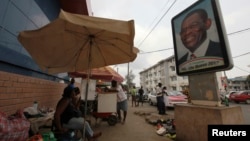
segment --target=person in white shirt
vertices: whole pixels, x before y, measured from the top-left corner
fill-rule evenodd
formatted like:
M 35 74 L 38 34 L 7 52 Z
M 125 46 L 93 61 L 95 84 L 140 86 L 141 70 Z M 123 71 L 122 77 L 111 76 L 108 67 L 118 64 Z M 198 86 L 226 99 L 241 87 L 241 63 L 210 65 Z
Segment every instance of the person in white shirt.
M 123 90 L 122 86 L 120 85 L 122 84 L 118 84 L 118 82 L 113 80 L 111 83 L 113 89 L 115 88 L 118 93 L 117 94 L 117 108 L 118 120 L 122 122 L 122 124 L 124 124 L 126 120 L 128 106 L 127 101 L 127 96 Z M 121 111 L 123 111 L 123 120 L 121 116 L 121 115 Z
M 165 115 L 166 114 L 165 111 L 166 113 L 165 109 L 165 105 L 163 96 L 162 83 L 158 83 L 157 87 L 156 88 L 156 92 L 157 106 L 158 111 L 160 115 Z

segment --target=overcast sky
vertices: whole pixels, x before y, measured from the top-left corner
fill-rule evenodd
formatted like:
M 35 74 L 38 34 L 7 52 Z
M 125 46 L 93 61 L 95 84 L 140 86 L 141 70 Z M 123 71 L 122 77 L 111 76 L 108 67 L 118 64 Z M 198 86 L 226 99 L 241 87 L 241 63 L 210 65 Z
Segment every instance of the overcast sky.
M 195 2 L 197 0 L 125 0 L 90 0 L 93 13 L 94 16 L 113 19 L 124 20 L 126 21 L 131 20 L 135 20 L 135 34 L 134 45 L 139 48 L 140 52 L 134 62 L 129 63 L 129 69 L 132 70 L 136 77 L 134 81 L 136 86 L 140 86 L 139 73 L 140 72 L 154 65 L 158 62 L 171 56 L 174 55 L 173 42 L 171 24 L 171 19 L 180 12 Z M 220 3 L 226 30 L 234 65 L 233 69 L 226 71 L 226 75 L 230 78 L 250 74 L 250 17 L 249 19 L 250 11 L 250 0 L 219 0 Z M 120 64 L 113 67 L 124 77 L 128 74 L 128 64 Z

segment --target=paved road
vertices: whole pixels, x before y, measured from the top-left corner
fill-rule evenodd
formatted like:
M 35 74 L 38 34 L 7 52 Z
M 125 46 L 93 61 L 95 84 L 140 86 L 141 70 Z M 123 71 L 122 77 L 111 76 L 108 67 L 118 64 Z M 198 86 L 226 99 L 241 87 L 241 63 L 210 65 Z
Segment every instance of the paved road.
M 245 120 L 245 124 L 246 124 L 250 125 L 250 104 L 247 104 L 243 103 L 237 104 L 233 102 L 231 102 L 230 101 L 229 106 L 232 105 L 236 105 L 241 106 L 242 112 L 243 112 L 243 116 Z
M 140 112 L 144 111 L 150 113 L 158 115 L 157 112 L 156 106 L 152 106 L 145 102 L 143 106 L 135 107 L 131 107 L 131 101 L 129 101 L 129 108 L 128 113 L 127 120 L 125 124 L 118 123 L 114 126 L 109 126 L 107 122 L 105 121 L 101 121 L 101 119 L 97 120 L 99 121 L 97 126 L 93 126 L 95 125 L 95 120 L 91 118 L 91 122 L 94 130 L 98 130 L 103 132 L 103 135 L 97 140 L 100 141 L 174 141 L 166 137 L 157 135 L 155 131 L 156 131 L 155 127 L 152 125 L 146 122 L 145 117 L 146 116 L 140 116 L 134 113 L 136 112 Z M 250 124 L 250 105 L 244 104 L 236 104 L 242 107 L 244 119 L 245 119 L 246 124 Z M 174 109 L 169 109 L 167 110 L 168 116 L 174 116 Z M 237 105 L 234 103 L 230 103 L 230 105 Z
M 127 120 L 125 124 L 118 123 L 114 126 L 109 126 L 107 122 L 103 121 L 99 122 L 97 126 L 95 126 L 95 122 L 92 118 L 91 123 L 93 125 L 93 130 L 98 130 L 103 132 L 103 135 L 97 140 L 100 141 L 173 141 L 167 137 L 163 136 L 160 136 L 156 134 L 156 128 L 145 120 L 145 116 L 141 116 L 137 114 L 135 114 L 135 112 L 142 111 L 151 112 L 158 115 L 157 110 L 155 106 L 150 106 L 147 102 L 146 104 L 145 102 L 143 106 L 135 107 L 131 107 L 131 101 L 129 101 L 129 107 L 128 111 Z

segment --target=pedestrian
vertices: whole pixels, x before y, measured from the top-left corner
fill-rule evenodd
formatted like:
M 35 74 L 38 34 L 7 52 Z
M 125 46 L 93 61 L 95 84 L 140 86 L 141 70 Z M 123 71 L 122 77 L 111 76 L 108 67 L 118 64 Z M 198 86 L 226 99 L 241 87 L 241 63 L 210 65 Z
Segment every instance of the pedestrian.
M 141 106 L 143 106 L 143 100 L 144 102 L 143 96 L 144 92 L 143 87 L 142 85 L 141 87 L 138 91 L 139 95 L 138 105 L 138 107 L 140 102 L 141 102 Z
M 121 121 L 122 124 L 124 124 L 126 120 L 128 106 L 127 101 L 127 96 L 122 87 L 121 84 L 116 81 L 112 80 L 111 85 L 111 89 L 115 89 L 117 92 L 117 108 L 118 120 Z M 122 119 L 121 112 L 122 110 L 123 112 L 123 117 Z
M 167 96 L 169 96 L 167 91 L 167 87 L 165 85 L 162 89 L 163 99 L 164 105 L 163 106 L 165 107 L 162 107 L 162 113 L 165 114 L 166 114 L 166 107 L 165 102 L 168 102 L 166 101 L 165 101 L 164 97 Z
M 165 107 L 164 98 L 162 90 L 162 83 L 158 83 L 157 87 L 156 88 L 156 93 L 157 105 L 158 113 L 161 115 L 167 114 L 165 112 Z
M 132 108 L 134 104 L 136 106 L 137 106 L 136 103 L 136 97 L 137 91 L 135 86 L 133 86 L 131 90 L 132 102 Z

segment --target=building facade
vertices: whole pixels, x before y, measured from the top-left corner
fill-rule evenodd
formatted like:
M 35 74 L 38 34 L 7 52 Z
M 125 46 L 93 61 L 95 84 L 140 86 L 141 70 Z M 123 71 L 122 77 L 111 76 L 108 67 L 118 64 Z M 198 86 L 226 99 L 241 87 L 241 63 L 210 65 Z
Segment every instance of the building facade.
M 168 90 L 171 90 L 182 91 L 186 89 L 188 89 L 189 85 L 188 76 L 181 76 L 177 75 L 176 70 L 175 59 L 174 55 L 160 61 L 154 65 L 140 72 L 140 85 L 144 87 L 145 89 L 152 92 L 159 82 L 163 84 L 162 85 L 167 87 Z M 217 72 L 216 75 L 217 77 L 218 87 L 220 90 L 223 89 L 223 88 L 221 80 L 222 74 L 221 72 Z
M 167 87 L 167 89 L 181 91 L 188 87 L 188 76 L 179 76 L 176 74 L 175 61 L 174 56 L 170 56 L 170 57 L 160 61 L 156 64 L 140 72 L 140 84 L 146 89 L 150 91 L 151 91 L 156 87 L 159 82 L 163 84 L 162 85 Z
M 246 90 L 250 90 L 250 79 L 249 81 L 248 76 L 239 76 L 241 77 L 237 77 L 228 79 L 228 90 L 231 91 L 237 91 Z
M 66 74 L 58 74 L 52 75 L 42 71 L 23 46 L 19 43 L 17 39 L 19 32 L 26 30 L 33 30 L 41 28 L 57 18 L 61 9 L 72 13 L 88 15 L 92 13 L 88 4 L 90 0 L 1 0 L 0 9 L 0 111 L 8 114 L 12 114 L 18 109 L 31 106 L 35 100 L 36 101 L 43 106 L 55 108 L 57 102 L 60 98 L 64 88 L 69 79 Z

